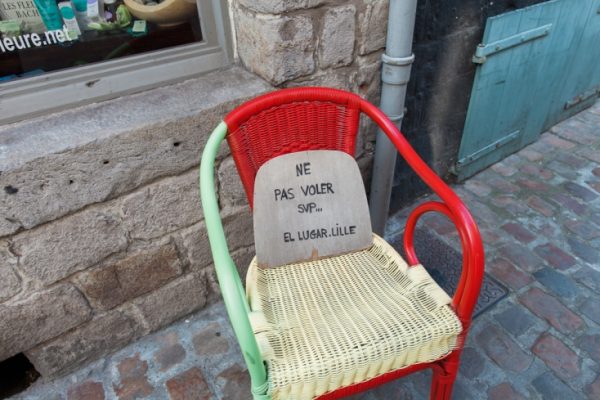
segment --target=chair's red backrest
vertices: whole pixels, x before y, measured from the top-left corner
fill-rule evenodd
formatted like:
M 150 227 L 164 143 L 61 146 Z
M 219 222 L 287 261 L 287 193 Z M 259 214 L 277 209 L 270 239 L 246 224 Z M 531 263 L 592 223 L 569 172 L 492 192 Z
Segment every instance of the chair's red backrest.
M 253 192 L 255 176 L 260 166 L 270 159 L 283 154 L 307 150 L 340 150 L 354 156 L 356 135 L 358 130 L 361 100 L 357 95 L 334 89 L 308 87 L 280 90 L 256 98 L 240 106 L 228 114 L 225 118 L 228 129 L 227 139 L 250 205 L 253 206 Z

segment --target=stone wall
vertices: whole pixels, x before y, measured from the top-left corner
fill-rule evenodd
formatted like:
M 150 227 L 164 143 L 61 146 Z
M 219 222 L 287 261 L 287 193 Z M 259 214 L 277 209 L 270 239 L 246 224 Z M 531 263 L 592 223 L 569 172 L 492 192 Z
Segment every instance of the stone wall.
M 435 171 L 447 180 L 452 180 L 450 168 L 456 162 L 475 73 L 475 65 L 471 61 L 477 45 L 481 42 L 487 18 L 538 3 L 546 0 L 448 0 L 444 1 L 418 1 L 413 50 L 415 58 L 407 91 L 406 106 L 407 110 L 401 129 L 416 150 Z M 418 177 L 407 166 L 403 161 L 399 160 L 396 166 L 391 212 L 396 211 L 427 191 Z
M 238 0 L 232 4 L 237 36 L 237 49 L 242 65 L 267 81 L 236 67 L 189 81 L 6 126 L 0 126 L 0 361 L 23 352 L 43 376 L 57 376 L 113 351 L 220 298 L 198 196 L 198 162 L 209 133 L 229 110 L 243 101 L 278 87 L 325 85 L 353 91 L 378 103 L 380 60 L 385 38 L 388 2 L 376 0 L 334 1 L 313 0 L 293 1 Z M 221 212 L 231 252 L 242 277 L 254 252 L 251 215 L 232 158 L 225 146 L 216 163 Z M 363 119 L 356 154 L 365 178 L 369 178 L 375 129 Z
M 381 57 L 386 40 L 388 0 L 303 0 L 299 1 L 263 0 L 233 0 L 232 5 L 236 34 L 237 50 L 241 63 L 248 69 L 277 87 L 324 86 L 348 90 L 357 93 L 375 104 L 379 104 Z M 364 116 L 361 122 L 356 155 L 368 188 L 374 146 L 375 128 Z
M 139 337 L 163 327 L 219 298 L 198 193 L 198 166 L 201 152 L 210 132 L 228 111 L 240 102 L 273 89 L 268 84 L 238 67 L 174 85 L 0 128 L 0 139 L 4 150 L 0 165 L 0 344 L 0 361 L 23 351 L 43 376 L 55 376 L 117 349 Z M 228 149 L 225 145 L 217 163 L 221 211 L 235 261 L 243 269 L 253 256 L 251 215 L 246 204 Z M 112 116 L 111 124 L 107 125 L 106 115 Z

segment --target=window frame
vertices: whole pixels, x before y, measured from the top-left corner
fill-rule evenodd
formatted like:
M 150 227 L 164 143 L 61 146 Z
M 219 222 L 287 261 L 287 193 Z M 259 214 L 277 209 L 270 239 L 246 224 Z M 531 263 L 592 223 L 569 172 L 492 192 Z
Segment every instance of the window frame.
M 198 10 L 203 40 L 199 42 L 82 66 L 46 73 L 42 75 L 0 83 L 0 125 L 15 122 L 32 117 L 138 92 L 163 85 L 191 78 L 229 65 L 232 61 L 232 39 L 227 0 L 197 0 Z

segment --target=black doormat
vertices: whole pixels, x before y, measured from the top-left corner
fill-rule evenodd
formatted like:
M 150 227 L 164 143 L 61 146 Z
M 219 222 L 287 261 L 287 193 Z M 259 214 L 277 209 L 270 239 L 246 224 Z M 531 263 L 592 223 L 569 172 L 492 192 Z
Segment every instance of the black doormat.
M 448 294 L 452 295 L 457 287 L 460 276 L 462 263 L 462 256 L 455 250 L 426 229 L 417 229 L 415 233 L 415 249 L 420 262 L 424 265 L 427 270 L 432 277 Z M 487 310 L 507 296 L 508 289 L 492 277 L 485 273 L 481 292 L 474 312 L 473 319 Z M 401 233 L 391 240 L 390 243 L 404 258 L 405 255 L 402 243 L 403 236 Z

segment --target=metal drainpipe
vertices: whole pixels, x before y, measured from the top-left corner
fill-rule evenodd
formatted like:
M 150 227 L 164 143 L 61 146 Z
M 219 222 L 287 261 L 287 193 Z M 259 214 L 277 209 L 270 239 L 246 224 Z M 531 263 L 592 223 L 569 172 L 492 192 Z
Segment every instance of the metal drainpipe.
M 380 109 L 400 128 L 404 114 L 404 107 L 407 84 L 410 77 L 411 66 L 414 60 L 412 45 L 416 12 L 417 0 L 390 0 L 385 54 L 382 57 L 382 83 Z M 379 235 L 383 235 L 388 214 L 397 152 L 394 146 L 383 132 L 379 129 L 377 133 L 372 179 L 370 191 L 370 211 L 373 231 Z

